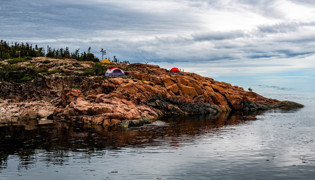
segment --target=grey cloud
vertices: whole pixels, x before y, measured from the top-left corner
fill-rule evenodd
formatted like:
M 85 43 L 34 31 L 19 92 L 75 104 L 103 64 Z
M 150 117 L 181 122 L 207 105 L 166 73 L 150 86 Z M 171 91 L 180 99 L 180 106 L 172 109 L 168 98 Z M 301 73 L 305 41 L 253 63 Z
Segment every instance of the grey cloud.
M 194 40 L 197 41 L 202 41 L 219 40 L 227 40 L 239 38 L 247 36 L 245 35 L 247 34 L 241 31 L 233 31 L 229 32 L 219 32 L 201 33 L 193 35 Z
M 221 10 L 233 9 L 235 7 L 241 8 L 245 11 L 251 11 L 262 15 L 266 17 L 273 18 L 282 18 L 283 14 L 275 9 L 275 1 L 265 0 L 254 1 L 252 0 L 229 0 L 223 1 L 203 0 L 187 0 L 193 5 L 191 6 L 204 8 L 205 4 L 206 4 L 208 8 L 211 8 Z M 241 5 L 243 6 L 238 6 Z
M 289 58 L 292 57 L 301 56 L 315 54 L 315 52 L 310 51 L 306 50 L 302 51 L 295 51 L 288 49 L 284 49 L 282 50 L 277 50 L 276 53 L 278 54 L 282 54 Z
M 109 31 L 122 31 L 148 33 L 175 32 L 179 28 L 186 28 L 188 29 L 193 26 L 197 26 L 197 19 L 194 19 L 185 12 L 179 11 L 172 11 L 161 14 L 154 14 L 149 11 L 143 12 L 132 9 L 126 5 L 112 2 L 95 2 L 85 3 L 73 1 L 55 1 L 49 0 L 45 1 L 37 0 L 30 1 L 22 0 L 21 1 L 13 0 L 2 2 L 0 13 L 0 24 L 3 24 L 0 28 L 0 36 L 11 38 L 21 37 L 25 36 L 30 37 L 49 37 L 66 37 L 85 36 L 95 34 L 95 32 L 104 30 Z
M 281 57 L 279 55 L 269 54 L 266 52 L 267 53 L 255 54 L 247 56 L 247 58 L 253 59 L 268 58 Z
M 298 4 L 310 6 L 315 6 L 314 1 L 315 0 L 289 0 L 292 2 Z
M 199 8 L 205 8 L 211 7 L 217 9 L 223 9 L 225 8 L 223 2 L 224 1 L 220 1 L 206 0 L 186 0 L 189 2 L 190 6 L 196 7 Z M 205 6 L 206 4 L 206 7 Z
M 258 29 L 260 32 L 265 33 L 285 33 L 295 31 L 298 29 L 298 25 L 297 23 L 287 24 L 282 23 L 282 24 L 271 25 L 267 25 L 259 26 Z
M 315 35 L 312 33 L 311 32 L 307 33 L 304 34 L 298 31 L 299 32 L 295 32 L 295 34 L 287 37 L 285 38 L 280 38 L 274 39 L 272 43 L 279 46 L 280 45 L 285 45 L 286 47 L 286 49 L 294 49 L 294 53 L 293 54 L 303 53 L 307 54 L 311 54 L 313 51 L 315 54 Z M 281 51 L 278 53 L 282 53 Z
M 307 26 L 315 26 L 315 22 L 291 22 L 289 23 L 280 23 L 272 25 L 266 25 L 258 26 L 258 30 L 263 33 L 285 33 L 297 31 L 299 28 Z
M 260 14 L 266 17 L 280 19 L 278 18 L 282 18 L 284 15 L 276 9 L 275 2 L 277 1 L 263 0 L 256 1 L 250 0 L 237 0 L 236 3 L 241 3 L 239 4 L 247 5 L 247 9 L 248 9 L 255 12 Z

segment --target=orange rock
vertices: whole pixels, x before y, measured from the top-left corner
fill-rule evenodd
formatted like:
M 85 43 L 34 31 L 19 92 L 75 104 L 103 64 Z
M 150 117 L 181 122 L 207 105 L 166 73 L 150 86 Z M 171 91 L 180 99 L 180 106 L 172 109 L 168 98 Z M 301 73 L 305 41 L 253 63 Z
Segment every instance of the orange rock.
M 180 76 L 179 81 L 178 83 L 186 86 L 190 86 L 193 84 L 187 79 L 190 77 L 185 78 L 181 77 Z
M 177 83 L 175 82 L 174 81 L 174 80 L 169 77 L 165 78 L 163 78 L 162 81 L 164 84 L 164 85 L 166 88 L 171 86 Z
M 189 86 L 187 86 L 180 84 L 182 85 L 179 85 L 180 88 L 182 93 L 183 93 L 184 96 L 189 98 L 192 99 L 197 96 L 198 96 L 198 94 L 194 88 Z
M 228 101 L 229 101 L 232 106 L 233 109 L 236 110 L 242 110 L 243 108 L 243 97 L 235 95 L 231 95 L 227 94 L 225 96 Z
M 179 86 L 178 88 L 177 84 L 173 84 L 173 85 L 167 87 L 167 89 L 171 91 L 176 95 L 180 94 L 179 93 Z
M 214 92 L 214 96 L 211 96 L 214 103 L 218 105 L 224 105 L 222 106 L 228 105 L 228 103 L 224 96 L 221 94 L 217 92 Z

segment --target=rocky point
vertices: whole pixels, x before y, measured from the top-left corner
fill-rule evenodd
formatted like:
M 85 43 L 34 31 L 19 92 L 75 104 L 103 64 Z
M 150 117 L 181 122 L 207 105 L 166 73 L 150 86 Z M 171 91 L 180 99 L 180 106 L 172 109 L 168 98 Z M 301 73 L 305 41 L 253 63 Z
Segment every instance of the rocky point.
M 156 120 L 164 116 L 181 115 L 211 114 L 216 115 L 224 112 L 239 111 L 250 112 L 275 108 L 289 109 L 303 107 L 303 105 L 294 102 L 271 99 L 262 96 L 254 92 L 247 91 L 240 87 L 218 81 L 189 72 L 171 73 L 167 70 L 155 65 L 142 64 L 138 63 L 128 65 L 124 64 L 98 64 L 105 68 L 119 67 L 127 73 L 125 77 L 112 78 L 86 73 L 88 69 L 93 69 L 96 63 L 90 62 L 78 61 L 70 59 L 53 59 L 41 57 L 33 59 L 27 62 L 20 62 L 14 65 L 18 70 L 28 72 L 30 68 L 43 70 L 37 72 L 33 78 L 22 78 L 19 82 L 9 79 L 0 79 L 0 123 L 6 123 L 32 119 L 46 119 L 80 121 L 90 124 L 109 126 L 120 124 L 124 126 L 136 123 L 142 124 Z M 11 66 L 7 61 L 1 61 L 0 66 L 2 71 Z

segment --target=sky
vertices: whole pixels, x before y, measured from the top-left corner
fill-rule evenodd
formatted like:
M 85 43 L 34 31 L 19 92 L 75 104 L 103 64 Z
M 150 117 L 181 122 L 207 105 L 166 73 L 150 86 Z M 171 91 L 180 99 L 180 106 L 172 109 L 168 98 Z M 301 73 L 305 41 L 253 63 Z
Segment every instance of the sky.
M 315 78 L 314 70 L 315 66 L 315 0 L 262 0 L 258 1 L 246 0 L 146 0 L 41 0 L 0 0 L 0 39 L 12 42 L 28 42 L 46 47 L 48 45 L 58 48 L 67 46 L 72 50 L 79 48 L 86 50 L 90 45 L 97 56 L 101 57 L 100 48 L 106 49 L 108 57 L 116 56 L 121 60 L 128 60 L 132 62 L 144 62 L 156 64 L 168 68 L 176 66 L 186 71 L 195 72 L 202 75 L 224 79 L 224 77 L 256 77 L 261 75 L 273 77 L 283 76 L 288 77 L 292 76 L 302 79 L 306 78 L 313 82 Z

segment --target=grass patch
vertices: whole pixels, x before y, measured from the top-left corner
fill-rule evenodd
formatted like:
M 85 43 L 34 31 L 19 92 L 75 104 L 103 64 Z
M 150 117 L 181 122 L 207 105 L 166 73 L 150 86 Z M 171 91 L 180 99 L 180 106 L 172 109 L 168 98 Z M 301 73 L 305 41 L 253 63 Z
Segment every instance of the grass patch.
M 76 84 L 71 84 L 70 87 L 72 89 L 79 89 L 80 86 Z
M 19 59 L 21 58 L 15 58 L 13 59 L 9 59 L 7 62 L 10 64 L 16 64 L 20 62 L 26 62 L 26 60 L 24 60 L 24 58 Z
M 16 64 L 20 62 L 24 62 L 28 61 L 32 59 L 31 57 L 25 57 L 23 58 L 17 58 L 9 59 L 7 62 L 10 64 Z

